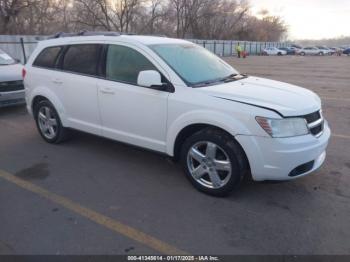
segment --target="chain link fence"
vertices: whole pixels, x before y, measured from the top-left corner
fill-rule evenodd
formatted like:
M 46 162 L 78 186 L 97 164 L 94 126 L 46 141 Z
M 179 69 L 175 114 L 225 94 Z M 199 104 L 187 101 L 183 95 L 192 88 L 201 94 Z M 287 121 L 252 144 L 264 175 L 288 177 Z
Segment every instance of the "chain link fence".
M 31 36 L 9 35 L 0 35 L 0 49 L 4 51 L 14 58 L 20 61 L 24 64 L 27 60 L 30 55 L 34 50 L 38 42 L 38 41 L 43 40 L 47 37 L 43 36 Z
M 236 55 L 236 46 L 239 44 L 244 51 L 251 55 L 261 55 L 264 49 L 268 47 L 278 47 L 276 48 L 286 47 L 291 44 L 284 42 L 259 42 L 245 41 L 223 40 L 200 40 L 192 39 L 188 41 L 190 41 L 197 44 L 202 46 L 207 49 L 219 56 L 231 56 Z
M 187 39 L 190 41 L 199 45 L 200 45 L 219 56 L 231 56 L 236 55 L 236 47 L 238 44 L 247 52 L 251 55 L 260 55 L 265 48 L 270 47 L 275 47 L 279 48 L 288 46 L 290 44 L 286 42 L 257 42 L 226 40 L 207 40 Z M 47 39 L 48 36 L 14 35 L 0 35 L 0 48 L 14 58 L 20 61 L 24 64 L 28 58 L 34 50 L 38 42 Z

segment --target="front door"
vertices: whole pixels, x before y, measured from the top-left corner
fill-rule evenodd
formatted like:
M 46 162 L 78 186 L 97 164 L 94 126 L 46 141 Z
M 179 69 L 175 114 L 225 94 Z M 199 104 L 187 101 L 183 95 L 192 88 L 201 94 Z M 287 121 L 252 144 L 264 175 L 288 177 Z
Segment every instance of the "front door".
M 168 92 L 142 87 L 137 85 L 137 78 L 140 71 L 149 70 L 157 70 L 153 63 L 141 53 L 143 51 L 120 45 L 109 45 L 106 54 L 106 65 L 105 69 L 106 79 L 98 79 L 98 95 L 100 111 L 102 123 L 102 134 L 107 137 L 128 143 L 158 151 L 165 152 L 166 128 L 167 114 Z

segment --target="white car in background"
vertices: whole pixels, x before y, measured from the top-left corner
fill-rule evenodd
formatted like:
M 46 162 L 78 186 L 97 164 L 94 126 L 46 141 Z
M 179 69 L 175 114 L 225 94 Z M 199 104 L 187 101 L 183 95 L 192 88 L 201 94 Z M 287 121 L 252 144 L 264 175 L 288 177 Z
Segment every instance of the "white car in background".
M 17 61 L 11 57 L 6 53 L 0 49 L 0 107 L 4 107 L 13 105 L 24 104 L 25 102 L 25 95 L 23 83 L 22 78 L 22 72 L 23 66 Z
M 298 50 L 297 54 L 302 55 L 300 56 L 311 55 L 324 55 L 328 54 L 329 51 L 327 50 L 322 50 L 316 47 L 305 47 L 303 48 L 299 50 Z
M 324 55 L 332 55 L 336 52 L 330 48 L 329 48 L 325 46 L 317 46 L 317 48 L 323 52 L 324 52 Z
M 49 143 L 56 144 L 64 141 L 70 129 L 75 129 L 160 152 L 181 160 L 186 176 L 197 189 L 212 195 L 222 196 L 237 188 L 244 176 L 251 175 L 255 181 L 270 180 L 288 180 L 304 176 L 318 169 L 324 162 L 331 132 L 323 116 L 320 98 L 311 91 L 285 83 L 241 74 L 228 64 L 204 48 L 187 41 L 161 37 L 114 34 L 116 36 L 107 35 L 63 37 L 40 42 L 24 68 L 24 82 L 26 89 L 27 110 L 33 115 L 40 135 Z
M 267 47 L 269 48 L 265 48 L 263 51 L 264 54 L 267 55 L 279 55 L 277 56 L 287 55 L 287 52 L 284 50 L 279 49 L 276 47 Z

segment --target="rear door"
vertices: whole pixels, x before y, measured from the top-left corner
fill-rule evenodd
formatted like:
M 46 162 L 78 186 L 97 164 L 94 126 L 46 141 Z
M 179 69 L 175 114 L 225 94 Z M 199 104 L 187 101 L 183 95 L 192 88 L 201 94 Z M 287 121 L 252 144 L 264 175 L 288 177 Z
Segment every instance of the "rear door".
M 97 93 L 97 81 L 100 55 L 103 47 L 101 44 L 87 44 L 74 44 L 67 46 L 63 52 L 60 62 L 60 69 L 52 80 L 57 89 L 62 89 L 64 93 L 64 98 L 62 99 L 64 106 L 68 125 L 73 128 L 96 134 L 101 134 L 101 123 L 99 113 Z

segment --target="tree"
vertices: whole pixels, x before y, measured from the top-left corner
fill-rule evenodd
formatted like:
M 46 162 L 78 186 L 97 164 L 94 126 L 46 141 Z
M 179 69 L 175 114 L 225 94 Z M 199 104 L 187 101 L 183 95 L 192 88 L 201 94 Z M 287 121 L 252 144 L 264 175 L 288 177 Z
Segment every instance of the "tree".
M 108 31 L 118 31 L 124 33 L 133 33 L 167 35 L 182 38 L 251 40 L 262 41 L 277 41 L 283 37 L 287 31 L 285 25 L 280 17 L 270 15 L 267 11 L 263 10 L 258 17 L 251 15 L 249 3 L 244 0 L 42 0 L 0 0 L 0 34 L 51 34 L 63 31 L 97 30 Z
M 6 34 L 16 33 L 16 27 L 11 27 L 16 24 L 16 20 L 19 16 L 21 11 L 32 4 L 32 1 L 16 0 L 0 0 L 0 33 L 8 33 Z

